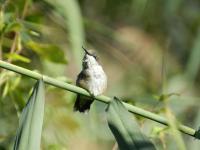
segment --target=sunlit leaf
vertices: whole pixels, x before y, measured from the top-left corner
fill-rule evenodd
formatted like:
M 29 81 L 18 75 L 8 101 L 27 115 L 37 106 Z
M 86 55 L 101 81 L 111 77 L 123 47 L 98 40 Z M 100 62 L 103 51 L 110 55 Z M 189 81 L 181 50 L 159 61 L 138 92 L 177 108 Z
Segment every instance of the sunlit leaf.
M 154 150 L 156 149 L 151 141 L 141 132 L 136 120 L 126 109 L 122 103 L 119 99 L 115 97 L 110 103 L 107 109 L 107 115 L 108 123 L 109 127 L 114 135 L 120 149 L 121 150 Z
M 158 96 L 159 95 L 154 95 L 154 98 L 159 101 L 164 101 L 168 99 L 172 96 L 180 96 L 180 94 L 178 93 L 170 93 L 168 94 L 162 94 Z
M 30 30 L 29 33 L 34 36 L 39 37 L 40 37 L 40 33 L 36 32 L 37 31 Z
M 3 98 L 6 96 L 9 91 L 9 83 L 8 80 L 5 84 L 2 95 Z
M 10 58 L 14 61 L 21 61 L 26 63 L 30 63 L 32 61 L 30 59 L 21 55 L 14 53 L 11 53 L 4 55 L 8 58 Z
M 0 78 L 0 85 L 1 85 L 6 81 L 16 76 L 16 74 L 12 72 L 7 71 L 3 71 L 2 73 L 1 71 Z
M 63 51 L 57 46 L 55 45 L 45 44 L 37 43 L 33 41 L 29 41 L 27 44 L 28 48 L 29 48 L 35 52 L 40 56 L 50 61 L 57 63 L 66 63 L 65 55 Z
M 11 90 L 15 90 L 15 89 L 19 84 L 21 80 L 21 76 L 16 76 L 18 77 L 14 78 L 14 81 L 12 83 Z
M 170 109 L 167 107 L 166 108 L 166 115 L 168 119 L 169 124 L 169 128 L 173 136 L 173 138 L 176 143 L 177 149 L 184 150 L 186 150 L 185 144 L 181 134 L 178 129 L 178 123 L 175 117 L 172 113 Z
M 34 88 L 34 89 L 25 107 L 22 112 L 21 117 L 20 115 L 19 125 L 16 137 L 14 146 L 14 150 L 39 150 L 40 148 L 40 144 L 42 128 L 44 111 L 44 83 L 41 79 L 40 81 L 38 81 Z
M 2 31 L 2 29 L 3 29 L 5 25 L 4 20 L 4 14 L 2 10 L 0 10 L 0 31 Z
M 5 29 L 5 32 L 18 31 L 22 28 L 21 24 L 17 22 L 12 22 L 8 24 Z
M 24 27 L 27 29 L 35 31 L 39 31 L 42 32 L 40 31 L 45 29 L 44 28 L 50 29 L 49 28 L 49 27 L 42 24 L 37 23 L 25 20 L 22 21 Z
M 156 126 L 154 127 L 153 127 L 151 132 L 151 136 L 155 136 L 155 137 L 159 135 L 161 133 L 166 133 L 164 132 L 168 131 L 169 127 L 168 126 L 166 127 L 162 127 Z

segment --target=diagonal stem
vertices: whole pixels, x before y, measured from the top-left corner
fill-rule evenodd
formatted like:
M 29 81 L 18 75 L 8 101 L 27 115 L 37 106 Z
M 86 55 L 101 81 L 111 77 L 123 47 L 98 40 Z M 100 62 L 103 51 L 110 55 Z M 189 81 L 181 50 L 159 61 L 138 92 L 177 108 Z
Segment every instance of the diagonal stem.
M 17 73 L 24 75 L 37 80 L 43 78 L 44 82 L 53 86 L 64 89 L 69 91 L 87 96 L 90 96 L 90 94 L 85 90 L 81 88 L 71 84 L 61 81 L 55 79 L 38 73 L 21 67 L 5 62 L 1 60 L 0 61 L 0 67 Z M 146 118 L 157 122 L 164 125 L 169 126 L 169 123 L 166 118 L 163 118 L 165 117 L 153 113 L 145 110 L 141 108 L 128 104 L 123 102 L 123 103 L 125 106 L 129 111 L 130 112 L 141 116 Z M 193 129 L 187 126 L 179 124 L 178 127 L 179 131 L 180 131 L 186 134 L 200 139 L 199 135 L 197 135 L 200 131 L 196 131 Z M 109 97 L 105 96 L 101 95 L 103 96 L 98 96 L 94 98 L 97 100 L 105 103 L 109 103 L 112 99 Z

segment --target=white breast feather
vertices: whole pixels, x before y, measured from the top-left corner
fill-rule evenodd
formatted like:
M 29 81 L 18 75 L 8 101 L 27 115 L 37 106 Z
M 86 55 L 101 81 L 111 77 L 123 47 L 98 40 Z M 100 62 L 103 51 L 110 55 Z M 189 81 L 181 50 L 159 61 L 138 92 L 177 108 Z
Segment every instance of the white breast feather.
M 90 93 L 94 95 L 95 96 L 99 95 L 103 93 L 107 86 L 107 78 L 101 66 L 99 65 L 94 66 L 92 69 L 89 70 L 89 74 L 91 78 L 91 80 L 89 82 L 89 89 Z

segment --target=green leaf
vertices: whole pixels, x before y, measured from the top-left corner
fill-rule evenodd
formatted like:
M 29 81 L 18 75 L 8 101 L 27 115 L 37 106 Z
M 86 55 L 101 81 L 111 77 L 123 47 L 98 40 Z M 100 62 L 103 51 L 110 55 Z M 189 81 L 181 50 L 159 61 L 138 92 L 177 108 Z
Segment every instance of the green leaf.
M 10 58 L 14 61 L 21 61 L 26 63 L 30 63 L 32 61 L 30 59 L 21 55 L 14 53 L 8 53 L 10 54 L 5 54 L 6 58 Z
M 162 94 L 158 96 L 156 95 L 155 94 L 154 98 L 159 101 L 163 101 L 167 100 L 172 96 L 180 96 L 180 94 L 178 93 L 170 93 L 168 94 Z
M 28 48 L 29 48 L 35 52 L 40 56 L 50 61 L 57 63 L 66 63 L 66 60 L 64 56 L 65 56 L 64 52 L 57 46 L 55 45 L 45 44 L 37 43 L 33 41 L 30 41 L 26 43 Z
M 143 134 L 142 133 L 138 125 L 136 120 L 133 115 L 130 114 L 126 109 L 122 103 L 118 98 L 114 97 L 114 98 L 110 103 L 108 106 L 107 111 L 107 118 L 109 127 L 114 135 L 116 139 L 120 150 L 154 150 L 156 149 L 151 141 Z
M 44 82 L 41 80 L 39 80 L 35 86 L 33 91 L 25 107 L 22 112 L 21 117 L 20 115 L 19 125 L 16 137 L 15 139 L 14 150 L 39 150 L 40 148 L 40 144 L 42 128 L 44 111 L 44 101 L 45 103 L 44 96 Z
M 11 91 L 15 90 L 20 83 L 21 79 L 21 76 L 15 76 L 17 77 L 13 78 L 13 81 L 11 83 L 12 86 L 10 88 Z
M 7 32 L 16 31 L 20 31 L 22 27 L 22 25 L 18 22 L 12 22 L 8 24 L 5 29 L 5 34 Z
M 168 128 L 172 131 L 169 133 L 172 133 L 173 137 L 171 138 L 175 141 L 176 145 L 176 149 L 185 150 L 186 150 L 186 147 L 182 136 L 178 129 L 178 123 L 170 108 L 168 107 L 166 107 L 165 110 L 169 125 L 170 128 Z
M 4 97 L 8 94 L 9 90 L 9 85 L 10 87 L 8 80 L 5 84 L 2 95 L 2 98 L 6 98 Z
M 5 25 L 4 20 L 4 14 L 2 10 L 0 10 L 0 31 L 2 31 L 2 29 L 3 29 Z

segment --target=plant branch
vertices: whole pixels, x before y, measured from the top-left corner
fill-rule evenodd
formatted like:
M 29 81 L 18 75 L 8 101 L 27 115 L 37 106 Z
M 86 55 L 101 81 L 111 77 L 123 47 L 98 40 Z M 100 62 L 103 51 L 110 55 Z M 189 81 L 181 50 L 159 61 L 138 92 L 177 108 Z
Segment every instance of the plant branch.
M 37 80 L 43 78 L 44 82 L 53 86 L 60 88 L 76 93 L 90 97 L 90 94 L 85 90 L 81 88 L 71 84 L 61 81 L 55 79 L 38 73 L 21 67 L 5 62 L 1 60 L 0 61 L 0 67 L 17 73 L 24 75 Z M 162 116 L 161 116 L 145 110 L 141 108 L 123 102 L 124 105 L 129 111 L 130 112 L 146 118 L 157 122 L 164 125 L 169 126 L 169 123 L 167 119 Z M 178 127 L 179 131 L 180 131 L 186 134 L 200 139 L 198 134 L 200 131 L 197 131 L 187 126 L 179 124 Z M 109 103 L 112 99 L 112 98 L 105 96 L 102 95 L 100 96 L 95 97 L 95 99 L 104 103 Z
M 18 39 L 20 36 L 20 32 L 18 32 L 20 31 L 16 32 L 14 37 L 13 42 L 10 49 L 10 54 L 17 53 L 18 55 L 21 51 L 22 50 L 17 50 L 19 51 L 15 52 L 16 50 Z M 26 0 L 24 6 L 22 14 L 20 18 L 20 19 L 24 19 L 26 15 L 30 2 L 30 0 Z M 10 58 L 6 61 L 10 63 L 12 62 L 12 58 Z

